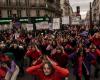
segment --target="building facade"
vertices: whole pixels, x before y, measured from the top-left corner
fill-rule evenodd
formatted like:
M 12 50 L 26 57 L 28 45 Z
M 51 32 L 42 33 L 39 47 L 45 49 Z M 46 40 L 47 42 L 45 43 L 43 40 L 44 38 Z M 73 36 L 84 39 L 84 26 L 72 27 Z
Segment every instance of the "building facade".
M 16 16 L 19 17 L 30 17 L 45 16 L 46 15 L 50 17 L 60 17 L 62 14 L 62 9 L 60 7 L 60 0 L 41 0 L 43 1 L 39 0 L 0 0 L 0 17 L 3 18 Z
M 62 11 L 62 16 L 70 16 L 71 15 L 73 11 L 71 6 L 70 5 L 69 0 L 60 0 L 60 4 Z
M 90 24 L 90 10 L 88 11 L 87 12 L 85 19 L 85 24 L 88 25 Z
M 99 24 L 100 22 L 100 0 L 94 0 L 92 4 L 92 20 L 94 24 Z

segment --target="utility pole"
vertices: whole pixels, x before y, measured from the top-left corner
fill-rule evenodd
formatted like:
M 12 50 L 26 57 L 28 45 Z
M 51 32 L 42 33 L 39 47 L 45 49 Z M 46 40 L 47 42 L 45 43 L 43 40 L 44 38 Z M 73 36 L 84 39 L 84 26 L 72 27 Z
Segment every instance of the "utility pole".
M 99 14 L 99 28 L 100 26 L 100 12 Z
M 92 6 L 90 1 L 90 27 L 93 27 L 92 18 Z

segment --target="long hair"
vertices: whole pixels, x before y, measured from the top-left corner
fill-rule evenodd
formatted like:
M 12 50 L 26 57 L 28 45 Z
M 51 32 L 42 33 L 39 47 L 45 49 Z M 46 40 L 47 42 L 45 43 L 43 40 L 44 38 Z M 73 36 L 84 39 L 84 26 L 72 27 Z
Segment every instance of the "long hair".
M 44 65 L 47 64 L 49 64 L 47 65 L 51 68 L 51 72 L 50 75 L 52 75 L 55 71 L 52 65 L 48 60 L 47 62 L 43 63 L 42 70 L 43 71 Z M 44 73 L 45 72 L 43 72 L 43 73 Z

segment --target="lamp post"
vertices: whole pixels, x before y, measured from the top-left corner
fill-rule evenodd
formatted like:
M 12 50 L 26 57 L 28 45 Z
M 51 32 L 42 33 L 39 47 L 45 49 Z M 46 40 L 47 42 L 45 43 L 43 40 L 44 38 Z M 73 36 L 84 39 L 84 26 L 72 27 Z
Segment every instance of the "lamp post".
M 92 10 L 91 1 L 90 4 L 90 27 L 94 26 L 92 24 Z
M 40 14 L 39 8 L 40 6 L 40 0 L 37 0 L 36 3 L 36 8 L 37 6 L 36 13 L 39 18 Z
M 68 7 L 68 11 L 69 19 L 69 25 L 71 25 L 71 18 L 70 11 L 70 7 L 69 3 L 67 3 Z

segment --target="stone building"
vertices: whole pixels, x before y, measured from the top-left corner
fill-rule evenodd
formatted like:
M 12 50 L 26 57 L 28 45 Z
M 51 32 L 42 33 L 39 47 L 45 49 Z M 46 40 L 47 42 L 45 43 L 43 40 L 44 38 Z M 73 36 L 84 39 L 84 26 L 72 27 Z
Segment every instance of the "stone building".
M 48 15 L 50 17 L 60 17 L 62 14 L 62 9 L 60 7 L 60 0 L 0 0 L 0 17 L 2 17 L 2 18 L 15 16 L 22 17 L 32 17 L 43 16 Z

